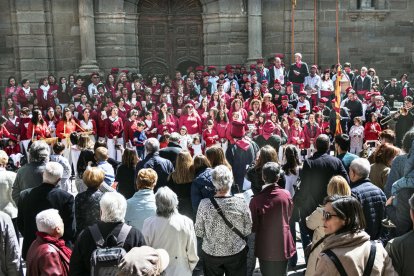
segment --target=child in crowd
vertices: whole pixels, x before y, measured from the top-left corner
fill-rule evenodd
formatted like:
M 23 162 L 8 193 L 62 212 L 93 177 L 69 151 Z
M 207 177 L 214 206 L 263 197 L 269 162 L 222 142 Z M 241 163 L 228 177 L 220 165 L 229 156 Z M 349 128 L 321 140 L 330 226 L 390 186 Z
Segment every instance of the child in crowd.
M 137 151 L 138 156 L 141 160 L 145 157 L 144 156 L 145 151 L 144 144 L 147 139 L 144 129 L 145 127 L 145 123 L 141 121 L 137 123 L 137 130 L 134 132 L 133 137 L 133 141 Z
M 198 155 L 203 155 L 203 150 L 202 145 L 200 139 L 201 138 L 197 135 L 196 134 L 193 138 L 192 144 L 191 147 L 192 153 L 194 157 Z
M 371 121 L 366 123 L 364 131 L 365 140 L 368 141 L 377 141 L 381 132 L 381 127 L 379 123 L 377 121 L 378 115 L 375 113 L 371 113 Z
M 170 135 L 168 132 L 168 130 L 164 130 L 163 134 L 160 138 L 159 140 L 160 144 L 160 149 L 166 148 L 168 146 Z
M 6 142 L 8 143 L 4 150 L 7 154 L 13 161 L 14 166 L 18 169 L 21 165 L 21 159 L 23 156 L 23 154 L 21 154 L 21 150 L 20 146 L 15 140 L 11 139 L 10 139 Z
M 191 145 L 191 137 L 188 133 L 186 126 L 182 126 L 180 130 L 180 146 L 181 146 L 183 150 L 188 150 Z
M 110 186 L 112 185 L 115 179 L 115 173 L 113 168 L 111 164 L 107 161 L 108 159 L 108 149 L 104 147 L 98 147 L 95 151 L 95 159 L 97 163 L 97 167 L 101 169 L 105 172 L 105 176 L 104 180 L 105 184 L 109 185 Z
M 361 117 L 355 117 L 354 120 L 354 124 L 350 129 L 349 133 L 350 141 L 350 153 L 357 154 L 358 154 L 362 151 L 364 135 L 364 128 L 362 125 L 362 121 Z
M 207 128 L 203 133 L 203 139 L 205 143 L 205 146 L 206 150 L 211 147 L 217 144 L 219 138 L 217 132 L 213 127 L 214 127 L 214 123 L 212 120 L 208 120 L 207 124 Z
M 257 125 L 256 127 L 257 120 L 256 122 L 256 116 L 254 112 L 253 111 L 249 111 L 248 113 L 248 117 L 246 121 L 246 131 L 247 131 L 246 135 L 251 138 L 254 136 Z
M 50 161 L 56 162 L 62 165 L 63 169 L 63 174 L 60 183 L 60 188 L 65 191 L 70 192 L 71 190 L 71 184 L 70 180 L 71 172 L 72 172 L 70 164 L 67 158 L 63 156 L 63 154 L 65 150 L 65 146 L 62 142 L 58 142 L 53 145 L 52 149 L 54 154 L 50 155 Z

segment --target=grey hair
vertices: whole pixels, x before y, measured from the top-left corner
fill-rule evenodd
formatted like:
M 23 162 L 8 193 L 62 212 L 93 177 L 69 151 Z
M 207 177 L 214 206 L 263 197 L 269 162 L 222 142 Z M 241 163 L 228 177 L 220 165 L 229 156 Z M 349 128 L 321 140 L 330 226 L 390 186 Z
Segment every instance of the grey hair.
M 37 141 L 33 142 L 29 149 L 30 157 L 29 161 L 32 162 L 42 162 L 44 163 L 48 161 L 49 159 L 50 153 L 50 149 L 48 144 L 43 141 Z
M 162 187 L 160 188 L 159 188 L 155 195 L 155 201 L 157 210 L 156 211 L 157 215 L 159 216 L 168 218 L 169 217 L 173 214 L 177 212 L 178 203 L 179 203 L 177 195 L 169 188 L 167 187 Z
M 54 209 L 48 209 L 41 212 L 36 215 L 36 223 L 37 229 L 39 232 L 43 232 L 48 234 L 52 234 L 54 231 L 56 227 L 64 227 L 64 224 L 58 210 Z
M 362 179 L 366 178 L 369 176 L 371 167 L 369 162 L 367 159 L 363 158 L 357 158 L 352 161 L 350 165 L 350 170 L 351 170 Z
M 414 193 L 413 193 L 409 200 L 409 205 L 412 211 L 413 210 L 414 212 Z
M 150 153 L 154 153 L 158 152 L 160 148 L 160 144 L 158 140 L 155 138 L 149 138 L 145 143 L 145 149 L 148 154 Z
M 43 173 L 43 181 L 44 183 L 53 184 L 57 184 L 58 181 L 62 178 L 63 174 L 63 166 L 60 164 L 56 162 L 48 162 L 45 167 L 45 169 Z
M 176 132 L 172 132 L 169 139 L 170 142 L 179 142 L 180 140 L 180 134 Z
M 212 172 L 212 180 L 213 184 L 217 191 L 229 191 L 233 183 L 233 175 L 229 168 L 227 166 L 223 165 L 218 165 L 220 166 L 215 167 Z
M 295 56 L 299 56 L 302 60 L 302 54 L 298 52 L 293 55 Z
M 127 204 L 126 200 L 123 195 L 117 192 L 105 192 L 100 201 L 101 219 L 102 222 L 124 222 L 126 212 Z

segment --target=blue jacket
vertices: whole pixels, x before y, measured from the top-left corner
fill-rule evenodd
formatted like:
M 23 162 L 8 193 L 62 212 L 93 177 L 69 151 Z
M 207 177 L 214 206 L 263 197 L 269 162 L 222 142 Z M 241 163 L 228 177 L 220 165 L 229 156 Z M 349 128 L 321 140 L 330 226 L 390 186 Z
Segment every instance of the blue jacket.
M 147 168 L 151 168 L 155 170 L 158 176 L 158 178 L 156 186 L 154 190 L 155 193 L 157 189 L 161 187 L 166 186 L 168 177 L 174 170 L 173 164 L 168 160 L 164 158 L 160 157 L 158 152 L 154 153 L 147 154 L 147 156 L 136 165 L 136 172 L 135 176 L 136 176 L 140 169 Z
M 198 208 L 199 205 L 202 199 L 207 198 L 213 197 L 215 193 L 215 188 L 212 181 L 212 168 L 208 168 L 197 175 L 196 175 L 193 181 L 191 188 L 191 198 L 193 210 L 195 214 L 196 215 Z
M 383 191 L 379 188 L 370 182 L 368 178 L 366 179 L 361 179 L 356 182 L 351 184 L 351 191 L 352 195 L 361 203 L 363 210 L 366 222 L 366 227 L 365 231 L 371 236 L 371 240 L 375 240 L 379 238 L 381 234 L 382 221 L 385 217 L 385 209 L 386 197 Z
M 127 200 L 127 208 L 125 218 L 125 222 L 141 231 L 143 226 L 144 220 L 149 217 L 154 216 L 156 213 L 155 196 L 153 190 L 147 189 L 141 189 L 136 192 L 131 198 Z

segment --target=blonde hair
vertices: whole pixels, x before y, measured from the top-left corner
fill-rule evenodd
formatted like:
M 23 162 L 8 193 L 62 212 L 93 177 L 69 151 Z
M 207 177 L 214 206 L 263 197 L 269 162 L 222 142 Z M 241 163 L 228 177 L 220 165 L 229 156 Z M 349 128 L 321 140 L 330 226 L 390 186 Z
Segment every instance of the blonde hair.
M 101 169 L 97 167 L 89 167 L 83 174 L 83 175 L 82 179 L 85 185 L 89 188 L 98 188 L 104 180 L 105 176 L 105 172 Z
M 343 196 L 350 196 L 351 194 L 351 190 L 349 185 L 347 181 L 343 176 L 337 175 L 338 176 L 333 176 L 330 180 L 327 187 L 327 192 L 328 196 L 338 195 Z
M 94 156 L 95 154 L 96 161 L 104 161 L 108 159 L 108 149 L 104 147 L 98 147 L 95 151 L 95 152 Z
M 0 150 L 0 166 L 6 166 L 8 164 L 8 160 L 9 158 L 6 152 L 2 150 Z
M 157 173 L 153 169 L 149 168 L 145 169 L 141 169 L 138 173 L 136 180 L 136 186 L 138 190 L 143 189 L 153 189 L 157 183 L 158 177 Z
M 192 182 L 194 178 L 193 159 L 188 151 L 183 151 L 178 154 L 178 155 L 176 159 L 176 165 L 175 170 L 171 175 L 172 180 L 177 184 L 181 184 L 188 183 Z

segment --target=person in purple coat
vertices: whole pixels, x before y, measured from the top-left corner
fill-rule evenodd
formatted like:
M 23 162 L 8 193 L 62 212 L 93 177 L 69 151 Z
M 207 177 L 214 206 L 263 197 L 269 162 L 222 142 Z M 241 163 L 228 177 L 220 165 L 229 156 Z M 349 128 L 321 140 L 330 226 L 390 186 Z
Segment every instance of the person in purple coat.
M 280 165 L 274 162 L 268 162 L 263 166 L 262 173 L 264 184 L 261 191 L 253 197 L 250 203 L 250 207 L 253 223 L 252 232 L 256 233 L 255 240 L 255 256 L 259 258 L 260 270 L 263 276 L 272 275 L 287 275 L 287 271 L 288 259 L 292 257 L 296 251 L 295 244 L 290 230 L 289 221 L 291 217 L 293 209 L 293 202 L 290 193 L 286 190 L 277 185 L 281 170 Z

